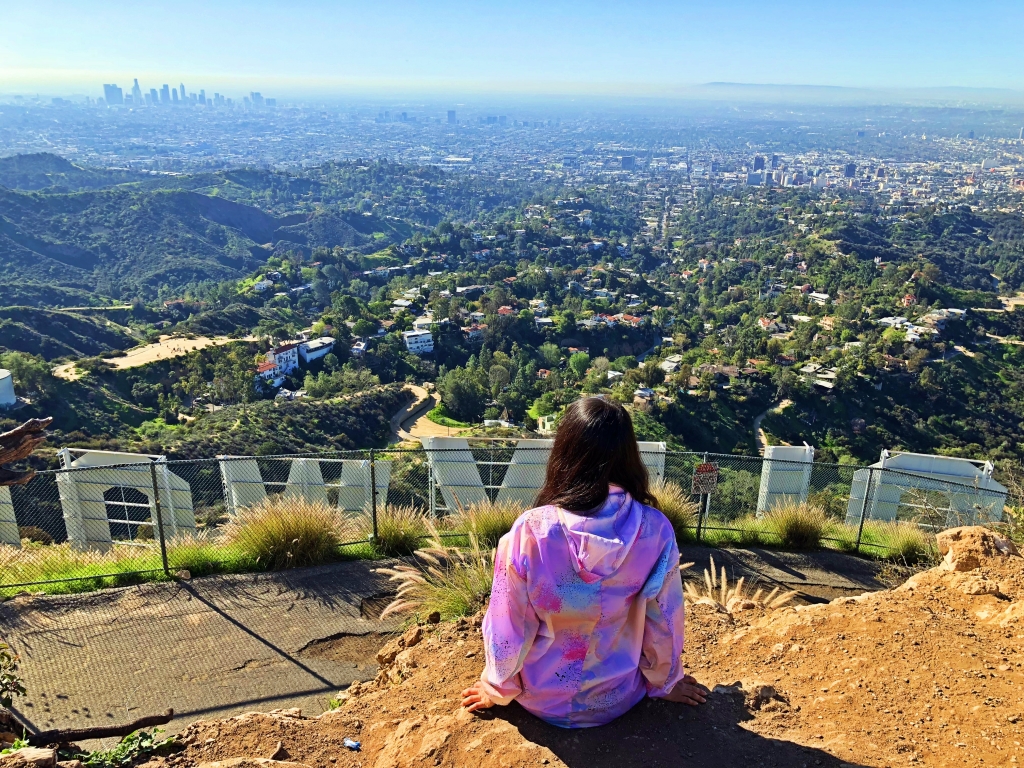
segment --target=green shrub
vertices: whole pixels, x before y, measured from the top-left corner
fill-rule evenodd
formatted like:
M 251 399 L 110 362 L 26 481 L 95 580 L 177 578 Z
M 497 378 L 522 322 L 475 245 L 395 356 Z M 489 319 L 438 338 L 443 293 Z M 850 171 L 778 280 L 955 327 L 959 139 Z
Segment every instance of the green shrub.
M 14 698 L 25 695 L 26 691 L 21 678 L 18 674 L 18 656 L 5 644 L 0 641 L 0 707 L 10 708 Z
M 782 545 L 795 549 L 815 549 L 820 547 L 822 539 L 829 525 L 829 521 L 825 514 L 819 507 L 806 503 L 792 503 L 778 506 L 767 512 L 762 519 L 766 531 L 774 534 Z
M 265 569 L 274 570 L 320 564 L 336 558 L 345 525 L 338 511 L 321 502 L 310 502 L 297 498 L 276 496 L 250 508 L 240 510 L 224 528 L 224 541 L 240 554 Z
M 46 545 L 50 545 L 54 543 L 52 536 L 46 531 L 36 526 L 21 526 L 19 529 L 19 536 L 22 540 L 26 540 L 40 544 Z

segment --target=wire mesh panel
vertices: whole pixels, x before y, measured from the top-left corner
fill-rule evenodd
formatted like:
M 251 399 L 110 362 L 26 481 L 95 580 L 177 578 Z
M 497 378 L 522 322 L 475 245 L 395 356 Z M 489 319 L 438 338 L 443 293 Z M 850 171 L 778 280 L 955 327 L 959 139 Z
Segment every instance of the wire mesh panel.
M 406 552 L 428 535 L 425 520 L 437 520 L 443 535 L 465 534 L 446 526 L 464 511 L 502 508 L 501 519 L 532 506 L 542 484 L 552 444 L 550 440 L 430 438 L 420 446 L 289 456 L 220 456 L 202 460 L 168 461 L 162 457 L 95 451 L 63 451 L 61 470 L 41 472 L 27 484 L 0 489 L 0 596 L 43 583 L 47 591 L 77 591 L 153 578 L 169 578 L 177 568 L 203 573 L 267 569 L 267 563 L 245 561 L 224 536 L 241 513 L 283 500 L 295 502 L 292 509 L 323 508 L 323 527 L 336 526 L 336 514 L 346 521 L 342 544 L 379 555 L 386 552 L 383 544 L 374 545 L 381 519 L 408 518 Z M 1007 491 L 982 470 L 976 477 L 951 477 L 938 469 L 914 471 L 878 465 L 867 467 L 811 461 L 811 450 L 769 451 L 766 457 L 668 451 L 662 443 L 643 443 L 640 451 L 654 488 L 672 488 L 676 498 L 688 499 L 693 519 L 680 524 L 687 535 L 713 545 L 799 545 L 786 527 L 795 515 L 821 517 L 816 541 L 842 549 L 885 553 L 884 525 L 910 524 L 930 530 L 965 524 L 999 522 Z

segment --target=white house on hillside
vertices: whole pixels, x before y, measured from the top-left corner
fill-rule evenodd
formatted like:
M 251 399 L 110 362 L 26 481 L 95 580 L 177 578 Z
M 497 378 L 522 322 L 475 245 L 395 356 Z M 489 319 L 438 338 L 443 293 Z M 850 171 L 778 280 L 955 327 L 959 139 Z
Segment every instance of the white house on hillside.
M 332 351 L 335 342 L 334 338 L 326 336 L 304 342 L 299 347 L 299 354 L 306 363 L 323 357 Z
M 407 350 L 416 355 L 432 353 L 434 349 L 434 341 L 430 330 L 413 330 L 411 331 L 406 331 L 402 334 Z
M 298 368 L 298 345 L 294 343 L 288 343 L 269 351 L 266 355 L 267 361 L 275 364 L 279 370 L 280 375 L 286 376 Z

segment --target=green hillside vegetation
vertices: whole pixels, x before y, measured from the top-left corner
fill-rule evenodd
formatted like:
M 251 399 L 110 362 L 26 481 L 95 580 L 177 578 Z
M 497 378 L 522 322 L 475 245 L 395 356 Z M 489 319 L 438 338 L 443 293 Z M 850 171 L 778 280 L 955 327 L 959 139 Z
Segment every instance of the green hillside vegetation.
M 222 454 L 235 455 L 266 455 L 355 449 L 386 446 L 389 433 L 391 416 L 412 399 L 411 393 L 397 384 L 355 396 L 350 399 L 278 401 L 266 400 L 246 405 L 232 405 L 175 429 L 172 435 L 161 434 L 160 440 L 147 444 L 141 439 L 136 444 L 148 450 L 158 448 L 175 459 L 204 458 Z
M 9 188 L 29 191 L 44 190 L 55 192 L 77 191 L 104 187 L 136 180 L 141 178 L 139 174 L 129 171 L 87 168 L 76 165 L 56 155 L 48 153 L 37 153 L 0 158 L 0 186 Z
M 190 284 L 238 279 L 277 250 L 370 246 L 372 250 L 405 238 L 410 232 L 408 226 L 350 212 L 327 210 L 276 217 L 252 207 L 183 190 L 145 190 L 131 184 L 103 190 L 65 194 L 24 193 L 0 189 L 0 269 L 33 282 L 75 288 L 85 287 L 103 296 L 127 299 L 174 295 Z
M 101 317 L 70 312 L 58 312 L 28 307 L 0 307 L 0 347 L 12 350 L 37 354 L 48 360 L 70 356 L 76 357 L 100 355 L 133 347 L 140 342 L 121 326 L 113 324 Z
M 411 380 L 436 381 L 445 417 L 468 424 L 505 417 L 527 428 L 581 396 L 603 394 L 634 407 L 638 435 L 682 449 L 753 455 L 753 418 L 787 397 L 794 404 L 763 422 L 770 442 L 813 443 L 822 461 L 870 462 L 886 447 L 999 460 L 1024 459 L 1024 392 L 1019 391 L 1024 361 L 1016 347 L 989 338 L 1024 339 L 1024 311 L 1002 312 L 1000 299 L 1024 289 L 1024 226 L 1016 216 L 976 205 L 900 209 L 857 189 L 760 188 L 709 190 L 672 201 L 673 215 L 664 241 L 643 234 L 640 190 L 617 181 L 575 188 L 355 160 L 287 172 L 241 169 L 183 176 L 148 176 L 127 184 L 72 193 L 0 191 L 0 263 L 21 307 L 0 311 L 11 330 L 0 344 L 46 357 L 96 355 L 129 342 L 104 320 L 111 316 L 139 340 L 170 332 L 259 338 L 120 373 L 90 359 L 83 382 L 41 388 L 34 408 L 53 407 L 62 437 L 93 445 L 169 446 L 193 456 L 205 450 L 253 451 L 276 440 L 273 414 L 342 405 L 341 396 Z M 271 403 L 272 390 L 252 387 L 258 355 L 303 331 L 337 340 L 333 353 L 286 378 L 287 390 L 307 389 L 305 402 Z M 356 435 L 312 426 L 307 434 L 292 426 L 279 448 L 337 447 Z M 435 352 L 421 357 L 406 352 L 401 335 L 428 309 L 432 314 Z M 131 311 L 54 313 L 51 307 L 107 302 L 115 298 L 132 302 Z M 461 330 L 477 322 L 472 339 Z
M 0 302 L 5 306 L 27 306 L 45 308 L 86 307 L 99 307 L 109 305 L 112 299 L 100 296 L 87 289 L 42 283 L 19 279 L 14 275 L 7 275 L 0 279 Z

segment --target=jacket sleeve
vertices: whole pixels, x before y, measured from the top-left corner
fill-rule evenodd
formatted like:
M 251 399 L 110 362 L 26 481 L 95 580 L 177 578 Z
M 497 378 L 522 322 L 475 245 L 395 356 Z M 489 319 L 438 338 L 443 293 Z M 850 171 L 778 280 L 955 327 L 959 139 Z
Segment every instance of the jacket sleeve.
M 681 577 L 678 567 L 679 559 L 678 549 L 670 530 L 670 543 L 665 547 L 643 590 L 646 598 L 646 614 L 639 671 L 645 676 L 648 695 L 653 698 L 665 697 L 684 676 L 681 658 L 684 640 L 684 601 Z
M 495 557 L 493 583 L 489 607 L 483 623 L 483 629 L 486 664 L 480 680 L 496 704 L 507 705 L 522 691 L 519 674 L 536 637 L 539 621 L 529 599 L 527 587 L 527 560 L 524 549 L 528 546 L 529 534 L 521 522 L 500 540 Z

